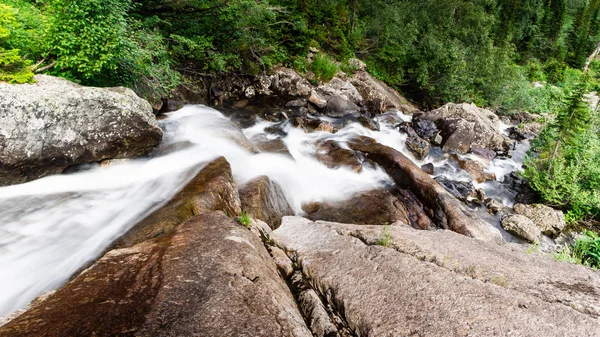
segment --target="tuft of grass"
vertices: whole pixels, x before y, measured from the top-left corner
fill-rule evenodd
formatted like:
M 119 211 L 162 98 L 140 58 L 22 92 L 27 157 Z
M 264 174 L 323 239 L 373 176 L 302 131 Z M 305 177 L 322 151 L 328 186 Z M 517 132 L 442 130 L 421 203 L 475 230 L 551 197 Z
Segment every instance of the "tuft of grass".
M 243 211 L 236 219 L 236 221 L 243 225 L 247 228 L 250 228 L 251 221 L 250 217 L 247 212 Z
M 325 54 L 318 54 L 315 58 L 311 64 L 310 67 L 312 71 L 315 75 L 316 79 L 326 82 L 330 81 L 339 71 L 339 67 L 337 63 Z
M 381 246 L 389 248 L 391 244 L 392 239 L 391 234 L 388 229 L 388 225 L 384 225 L 383 229 L 382 236 L 379 240 L 376 241 L 376 244 Z
M 527 254 L 532 254 L 538 250 L 539 244 L 536 240 L 534 243 L 530 245 L 530 246 L 527 250 Z

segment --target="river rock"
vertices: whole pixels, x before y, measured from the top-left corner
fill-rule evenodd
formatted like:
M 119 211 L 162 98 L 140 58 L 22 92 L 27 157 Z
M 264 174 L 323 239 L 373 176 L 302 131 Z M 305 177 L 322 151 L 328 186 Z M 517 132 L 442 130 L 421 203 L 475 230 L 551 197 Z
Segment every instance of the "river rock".
M 358 156 L 356 152 L 346 148 L 341 147 L 335 140 L 327 140 L 325 141 L 318 141 L 316 144 L 317 151 L 314 156 L 317 159 L 328 167 L 331 168 L 348 167 L 357 172 L 361 172 L 364 159 Z
M 272 181 L 266 176 L 261 176 L 252 180 L 241 187 L 239 193 L 242 206 L 242 209 L 254 218 L 264 221 L 274 229 L 279 226 L 283 216 L 294 215 L 294 211 L 291 206 L 289 201 L 280 185 Z
M 314 90 L 312 90 L 309 97 L 308 98 L 308 102 L 312 103 L 314 105 L 319 109 L 324 109 L 327 105 L 327 100 Z
M 555 237 L 563 230 L 566 225 L 564 214 L 560 210 L 555 210 L 545 205 L 539 204 L 526 205 L 524 204 L 515 204 L 514 209 L 515 213 L 522 215 L 532 220 L 532 221 L 544 234 Z
M 269 153 L 281 154 L 292 158 L 288 148 L 284 141 L 278 138 L 274 139 L 270 139 L 264 134 L 254 136 L 251 140 L 252 142 L 260 152 Z
M 0 336 L 112 336 L 121 335 L 156 336 L 312 336 L 305 324 L 293 297 L 260 239 L 220 211 L 199 216 L 184 223 L 173 235 L 143 242 L 132 247 L 110 251 L 92 266 L 40 304 L 34 305 L 26 312 L 0 329 Z
M 549 257 L 526 253 L 516 246 L 481 242 L 449 231 L 418 231 L 405 226 L 391 226 L 384 229 L 380 226 L 360 226 L 311 221 L 295 217 L 285 217 L 280 228 L 272 233 L 273 242 L 297 260 L 299 269 L 319 294 L 343 319 L 343 327 L 365 336 L 599 336 L 598 319 L 600 312 L 597 301 L 600 290 L 600 274 L 584 267 L 557 261 Z
M 132 90 L 120 87 L 112 88 L 101 88 L 85 87 L 61 78 L 44 75 L 35 75 L 36 83 L 15 85 L 0 83 L 0 186 L 22 183 L 45 176 L 60 173 L 69 166 L 79 164 L 119 158 L 137 157 L 146 154 L 159 144 L 162 138 L 162 132 L 157 123 L 150 104 L 136 95 Z
M 433 175 L 435 170 L 433 163 L 429 163 L 422 165 L 421 168 L 424 172 L 430 175 Z
M 322 220 L 365 225 L 379 225 L 390 224 L 398 222 L 405 224 L 409 224 L 408 211 L 402 202 L 388 191 L 384 188 L 358 193 L 347 200 L 331 202 L 314 203 L 304 208 L 308 213 L 307 218 L 314 220 Z
M 367 72 L 359 69 L 353 76 L 350 81 L 360 94 L 363 100 L 365 107 L 371 112 L 377 114 L 385 112 L 392 109 L 407 113 L 411 113 L 417 110 L 415 106 L 410 103 L 407 99 L 400 95 L 397 91 L 375 78 Z
M 414 114 L 414 121 L 417 123 L 422 120 L 429 120 L 435 122 L 441 132 L 443 139 L 443 147 L 444 151 L 456 151 L 464 153 L 471 151 L 471 148 L 475 146 L 494 150 L 495 151 L 508 151 L 512 144 L 511 140 L 501 134 L 499 130 L 499 119 L 494 113 L 489 110 L 479 108 L 473 104 L 460 104 L 448 103 L 440 108 L 429 112 Z
M 466 201 L 470 198 L 474 197 L 476 194 L 475 188 L 471 182 L 460 181 L 456 181 L 449 179 L 444 176 L 439 176 L 434 178 L 436 182 L 442 186 L 450 193 L 456 198 L 462 201 Z
M 355 104 L 351 101 L 344 98 L 340 96 L 334 96 L 328 100 L 327 106 L 325 110 L 325 114 L 329 117 L 337 118 L 347 116 L 345 115 L 350 115 L 357 118 L 360 114 L 360 108 Z
M 415 130 L 419 137 L 428 140 L 433 140 L 438 135 L 439 131 L 437 127 L 433 121 L 425 119 L 420 120 L 414 120 L 412 124 L 413 129 Z
M 417 160 L 422 160 L 426 158 L 429 154 L 431 147 L 430 143 L 420 137 L 410 125 L 402 124 L 399 130 L 407 134 L 407 138 L 405 144 L 409 151 L 414 155 Z
M 333 97 L 338 97 L 351 102 L 356 105 L 363 106 L 363 98 L 355 86 L 350 82 L 346 80 L 342 79 L 338 77 L 334 77 L 332 80 L 327 83 L 323 84 L 316 88 L 316 92 L 329 101 Z
M 448 192 L 432 178 L 401 153 L 392 148 L 379 144 L 371 138 L 359 136 L 348 142 L 350 148 L 365 153 L 366 157 L 380 165 L 390 176 L 400 188 L 408 189 L 420 198 L 424 205 L 432 211 L 434 223 L 442 228 L 448 228 L 462 234 L 486 241 L 502 240 L 500 232 L 485 221 L 480 218 L 471 210 Z
M 230 165 L 224 157 L 219 157 L 202 168 L 183 190 L 173 197 L 168 203 L 151 214 L 135 226 L 117 241 L 114 247 L 129 247 L 146 240 L 174 232 L 181 223 L 197 215 L 219 210 L 225 212 L 231 216 L 238 216 L 242 210 L 237 187 L 233 178 Z
M 484 172 L 484 168 L 482 164 L 476 161 L 469 159 L 465 158 L 461 158 L 455 154 L 450 157 L 455 160 L 459 164 L 460 168 L 466 172 L 478 183 L 482 183 L 488 180 L 486 175 Z
M 502 227 L 509 232 L 528 241 L 533 243 L 538 241 L 541 235 L 541 231 L 532 220 L 525 216 L 517 214 L 512 215 L 508 215 L 503 217 L 501 223 Z

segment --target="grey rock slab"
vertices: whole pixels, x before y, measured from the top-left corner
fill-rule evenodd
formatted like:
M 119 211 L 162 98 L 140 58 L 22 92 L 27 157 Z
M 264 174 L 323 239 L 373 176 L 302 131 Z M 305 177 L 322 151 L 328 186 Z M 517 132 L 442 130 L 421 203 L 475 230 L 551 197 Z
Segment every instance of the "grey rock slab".
M 419 231 L 406 227 L 388 227 L 389 248 L 374 244 L 384 236 L 381 226 L 360 226 L 311 221 L 297 217 L 285 217 L 280 228 L 273 232 L 272 237 L 274 243 L 296 258 L 298 266 L 313 288 L 342 313 L 348 326 L 359 336 L 600 336 L 600 327 L 598 306 L 600 295 L 600 275 L 590 269 L 553 260 L 547 257 L 530 255 L 512 246 L 487 243 L 446 231 Z
M 0 186 L 21 183 L 49 175 L 60 173 L 66 168 L 72 165 L 100 161 L 106 159 L 134 157 L 146 154 L 159 144 L 162 138 L 162 132 L 157 123 L 150 104 L 137 96 L 132 90 L 125 88 L 101 88 L 85 87 L 61 78 L 43 75 L 35 75 L 36 83 L 15 85 L 0 82 Z

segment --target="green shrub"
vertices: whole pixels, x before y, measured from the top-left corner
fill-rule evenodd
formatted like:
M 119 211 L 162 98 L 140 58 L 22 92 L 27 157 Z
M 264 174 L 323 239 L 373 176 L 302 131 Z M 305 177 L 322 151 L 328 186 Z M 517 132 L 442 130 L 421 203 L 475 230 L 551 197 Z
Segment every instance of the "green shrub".
M 126 38 L 123 42 L 123 47 L 126 52 L 122 54 L 118 61 L 119 69 L 117 70 L 122 80 L 116 84 L 125 85 L 135 90 L 138 95 L 153 101 L 159 100 L 163 97 L 167 97 L 172 90 L 180 83 L 180 74 L 172 69 L 172 62 L 166 46 L 166 41 L 161 35 L 137 21 L 131 20 L 129 24 L 129 30 Z
M 8 49 L 4 47 L 9 45 L 8 38 L 10 37 L 12 29 L 19 23 L 16 20 L 16 10 L 4 4 L 0 4 L 0 81 L 5 81 L 11 83 L 25 83 L 33 81 L 33 73 L 31 69 L 31 61 L 24 60 L 20 53 L 20 49 Z
M 101 84 L 95 77 L 99 77 L 117 69 L 119 61 L 129 52 L 126 47 L 126 38 L 129 30 L 126 18 L 127 13 L 131 7 L 131 0 L 80 0 L 76 1 L 48 0 L 48 9 L 53 16 L 51 25 L 48 35 L 48 54 L 54 56 L 56 60 L 56 74 L 66 77 L 83 80 L 88 83 Z
M 600 268 L 600 237 L 596 233 L 589 231 L 585 231 L 582 236 L 577 239 L 574 245 L 572 255 L 584 265 L 594 268 Z
M 311 71 L 315 74 L 316 79 L 326 82 L 330 81 L 339 71 L 339 67 L 337 63 L 325 54 L 319 54 L 314 59 L 310 66 Z

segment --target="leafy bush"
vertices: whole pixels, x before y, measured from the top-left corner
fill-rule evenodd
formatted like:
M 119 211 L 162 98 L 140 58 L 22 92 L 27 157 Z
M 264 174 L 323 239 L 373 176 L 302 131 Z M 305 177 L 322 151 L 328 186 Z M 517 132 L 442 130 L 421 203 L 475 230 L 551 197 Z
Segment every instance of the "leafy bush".
M 324 54 L 319 54 L 314 59 L 310 66 L 311 71 L 315 74 L 315 77 L 319 80 L 326 82 L 330 81 L 339 71 L 339 67 L 337 63 L 326 55 Z
M 595 268 L 600 268 L 600 237 L 596 233 L 589 231 L 585 231 L 584 234 L 577 239 L 573 248 L 573 256 L 584 265 Z
M 48 54 L 56 58 L 57 71 L 55 74 L 70 78 L 84 80 L 88 83 L 101 84 L 95 77 L 99 77 L 117 69 L 119 60 L 123 59 L 128 51 L 125 47 L 128 33 L 128 25 L 126 16 L 131 7 L 131 0 L 80 0 L 76 1 L 48 0 L 48 9 L 53 16 L 51 25 L 48 35 Z
M 124 52 L 118 61 L 119 67 L 118 71 L 122 79 L 119 84 L 124 84 L 135 90 L 137 94 L 152 101 L 158 101 L 163 97 L 167 97 L 172 90 L 180 83 L 180 74 L 172 69 L 172 62 L 163 37 L 150 28 L 146 27 L 140 22 L 132 20 L 129 25 L 129 31 L 127 36 L 123 43 Z
M 0 81 L 5 81 L 11 83 L 22 83 L 31 82 L 33 79 L 33 73 L 31 69 L 31 62 L 23 59 L 19 49 L 6 49 L 5 46 L 10 46 L 8 39 L 10 36 L 13 29 L 18 23 L 16 20 L 16 10 L 4 4 L 0 4 Z

